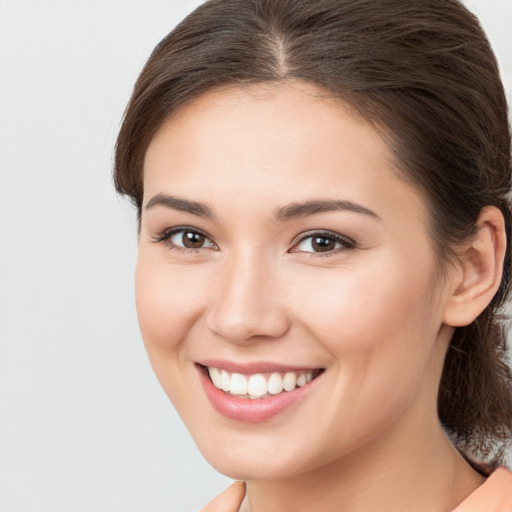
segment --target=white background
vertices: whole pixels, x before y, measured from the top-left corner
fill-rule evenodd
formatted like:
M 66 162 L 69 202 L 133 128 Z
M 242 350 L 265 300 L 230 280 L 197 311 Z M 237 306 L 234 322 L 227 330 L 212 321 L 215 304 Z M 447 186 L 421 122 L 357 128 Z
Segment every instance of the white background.
M 135 78 L 155 44 L 200 1 L 153 0 L 0 0 L 0 512 L 185 512 L 195 510 L 225 486 L 228 480 L 211 469 L 203 460 L 151 372 L 138 332 L 132 286 L 136 247 L 135 214 L 130 206 L 116 197 L 111 181 L 111 164 L 114 139 Z M 500 60 L 503 77 L 512 101 L 512 0 L 472 0 L 468 3 L 480 16 Z

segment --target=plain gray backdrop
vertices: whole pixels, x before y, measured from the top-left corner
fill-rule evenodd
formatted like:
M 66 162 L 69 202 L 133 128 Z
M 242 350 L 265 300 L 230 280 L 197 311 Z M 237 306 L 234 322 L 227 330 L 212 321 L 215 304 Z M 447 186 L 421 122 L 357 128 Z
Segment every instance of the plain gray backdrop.
M 0 0 L 0 512 L 186 512 L 196 510 L 229 482 L 205 463 L 151 372 L 138 331 L 133 294 L 133 278 L 136 249 L 135 215 L 130 205 L 116 197 L 110 178 L 113 144 L 134 80 L 153 47 L 176 23 L 201 2 L 195 1 L 161 0 Z M 479 15 L 497 53 L 510 100 L 512 95 L 512 0 L 469 0 L 467 5 Z

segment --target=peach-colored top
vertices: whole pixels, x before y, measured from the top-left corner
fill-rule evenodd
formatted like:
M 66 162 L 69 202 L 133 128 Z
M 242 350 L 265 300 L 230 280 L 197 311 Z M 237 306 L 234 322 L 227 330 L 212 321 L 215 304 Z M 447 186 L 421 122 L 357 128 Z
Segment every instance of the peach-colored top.
M 499 468 L 488 478 L 484 484 L 480 487 L 452 512 L 512 512 L 512 473 L 504 468 Z M 245 484 L 242 482 L 234 482 L 231 486 L 202 509 L 200 512 L 238 512 L 241 503 L 245 494 Z
M 512 512 L 512 473 L 504 468 L 500 468 L 493 472 L 486 482 L 452 512 Z

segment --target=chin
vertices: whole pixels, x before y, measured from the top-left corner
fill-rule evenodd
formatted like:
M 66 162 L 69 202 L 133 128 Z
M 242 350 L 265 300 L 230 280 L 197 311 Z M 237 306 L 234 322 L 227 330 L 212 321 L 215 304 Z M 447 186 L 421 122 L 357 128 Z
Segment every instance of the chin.
M 242 459 L 229 453 L 222 453 L 213 455 L 207 454 L 205 458 L 213 468 L 231 479 L 248 481 L 255 480 L 282 480 L 296 476 L 303 472 L 302 468 L 293 461 L 288 460 L 287 458 L 283 459 L 278 453 L 270 457 L 262 457 L 255 454 L 249 454 Z
M 278 428 L 269 427 L 253 433 L 243 428 L 230 435 L 226 432 L 211 431 L 205 437 L 204 432 L 194 438 L 199 449 L 206 460 L 213 468 L 231 479 L 248 481 L 253 480 L 283 480 L 316 470 L 334 460 L 334 455 L 339 456 L 340 449 L 334 451 L 332 446 L 326 451 L 317 441 L 313 435 L 308 438 L 294 438 L 292 434 L 282 435 Z

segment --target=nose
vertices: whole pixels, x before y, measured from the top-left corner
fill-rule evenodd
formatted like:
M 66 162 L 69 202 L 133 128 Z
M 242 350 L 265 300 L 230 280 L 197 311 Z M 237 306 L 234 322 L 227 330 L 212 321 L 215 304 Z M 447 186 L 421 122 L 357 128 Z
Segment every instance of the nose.
M 279 287 L 278 272 L 273 264 L 267 261 L 260 254 L 245 254 L 231 258 L 223 263 L 223 268 L 216 277 L 210 292 L 210 305 L 206 314 L 206 321 L 208 329 L 215 334 L 233 343 L 246 343 L 250 341 L 269 339 L 275 339 L 283 336 L 290 329 L 290 322 L 285 305 L 280 298 L 283 294 Z

